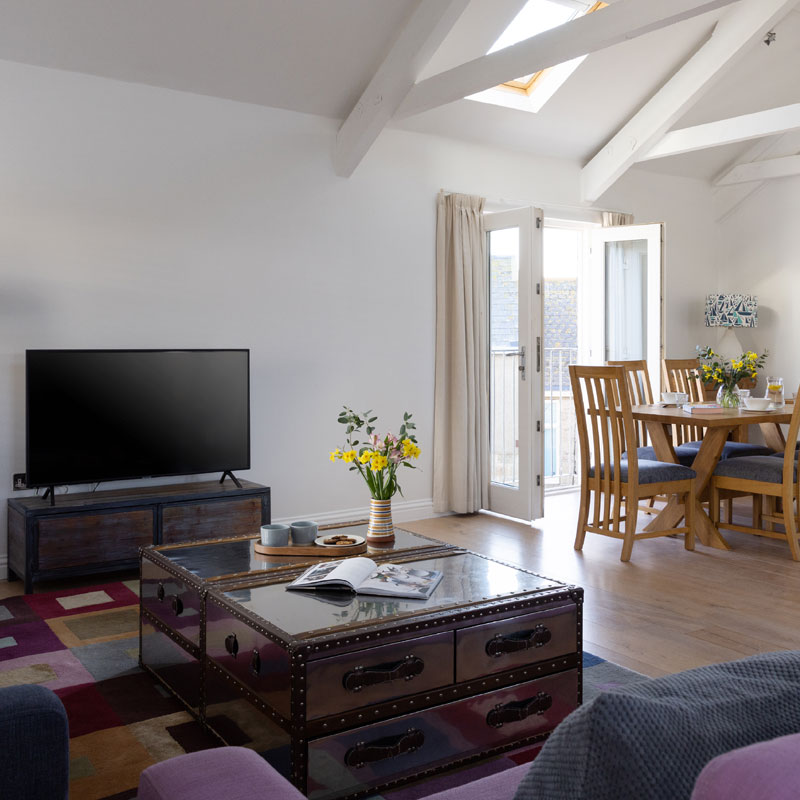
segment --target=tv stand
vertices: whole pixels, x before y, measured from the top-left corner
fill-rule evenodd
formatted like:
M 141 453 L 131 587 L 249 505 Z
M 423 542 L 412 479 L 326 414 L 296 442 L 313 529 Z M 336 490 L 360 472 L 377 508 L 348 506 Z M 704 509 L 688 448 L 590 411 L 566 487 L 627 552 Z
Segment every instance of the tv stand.
M 8 499 L 8 561 L 9 579 L 24 579 L 26 593 L 31 593 L 35 581 L 137 568 L 139 547 L 155 544 L 169 544 L 241 536 L 257 536 L 261 525 L 270 523 L 270 488 L 244 480 L 221 486 L 216 479 L 202 482 L 165 485 L 63 495 L 54 508 L 51 486 L 49 497 L 35 496 Z
M 230 477 L 233 482 L 237 488 L 242 488 L 242 484 L 235 476 L 231 471 L 227 470 L 223 472 L 223 473 L 219 481 L 220 484 L 223 484 L 226 476 Z

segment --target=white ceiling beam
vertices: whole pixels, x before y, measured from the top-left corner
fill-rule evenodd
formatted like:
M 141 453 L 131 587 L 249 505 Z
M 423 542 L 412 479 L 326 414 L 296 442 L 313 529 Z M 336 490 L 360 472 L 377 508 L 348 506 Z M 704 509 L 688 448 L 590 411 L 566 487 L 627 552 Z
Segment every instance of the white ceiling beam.
M 720 181 L 720 186 L 757 181 L 763 181 L 777 178 L 800 175 L 800 155 L 794 155 L 784 157 L 753 162 L 736 166 L 727 173 Z
M 800 131 L 793 131 L 784 134 L 757 140 L 712 180 L 712 195 L 715 218 L 717 222 L 723 222 L 740 206 L 747 200 L 753 197 L 768 184 L 764 181 L 722 185 L 721 183 L 732 170 L 741 165 L 768 159 L 794 155 L 800 152 Z
M 498 51 L 475 59 L 419 82 L 401 104 L 396 115 L 398 119 L 421 113 L 515 79 L 613 45 L 694 16 L 728 5 L 736 0 L 619 0 L 613 5 L 569 22 Z
M 637 161 L 641 161 L 665 157 L 781 133 L 800 128 L 800 103 L 762 111 L 681 129 L 670 131 L 648 151 L 638 156 Z
M 469 0 L 420 0 L 408 23 L 400 33 L 390 51 L 338 132 L 334 156 L 334 168 L 337 175 L 346 177 L 350 176 L 386 125 L 456 21 L 468 5 Z
M 585 201 L 594 202 L 645 152 L 651 149 L 669 129 L 736 60 L 750 46 L 762 40 L 771 27 L 792 10 L 798 0 L 740 0 L 739 4 L 725 13 L 718 22 L 710 38 L 678 71 L 590 161 L 583 169 L 581 175 L 582 196 Z

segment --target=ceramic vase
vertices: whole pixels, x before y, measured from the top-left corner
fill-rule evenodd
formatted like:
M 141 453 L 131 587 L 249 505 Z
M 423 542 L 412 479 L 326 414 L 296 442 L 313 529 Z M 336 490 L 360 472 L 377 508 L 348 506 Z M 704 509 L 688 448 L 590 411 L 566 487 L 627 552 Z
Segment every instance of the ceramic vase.
M 387 499 L 383 500 L 371 498 L 370 503 L 370 514 L 367 535 L 367 543 L 371 545 L 391 545 L 394 541 L 394 534 L 391 510 L 391 499 Z

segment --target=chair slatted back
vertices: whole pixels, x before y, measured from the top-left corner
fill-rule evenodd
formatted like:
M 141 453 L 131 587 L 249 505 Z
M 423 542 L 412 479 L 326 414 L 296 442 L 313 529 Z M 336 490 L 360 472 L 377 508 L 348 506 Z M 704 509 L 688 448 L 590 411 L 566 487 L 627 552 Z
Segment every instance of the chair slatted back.
M 682 392 L 688 395 L 690 402 L 695 403 L 703 402 L 704 398 L 703 385 L 697 372 L 700 365 L 699 361 L 696 357 L 687 359 L 662 359 L 663 384 L 666 391 Z M 702 439 L 704 429 L 702 425 L 687 424 L 675 426 L 674 431 L 674 443 L 677 445 Z
M 636 441 L 625 369 L 619 366 L 588 366 L 570 365 L 569 370 L 577 420 L 581 462 L 581 483 L 595 493 L 593 525 L 600 526 L 607 523 L 610 530 L 620 531 L 622 498 L 620 470 L 613 467 L 622 463 L 622 453 L 628 452 L 629 481 L 638 474 L 638 461 L 636 451 Z
M 607 361 L 609 366 L 622 366 L 625 370 L 627 386 L 631 405 L 649 405 L 654 402 L 651 384 L 646 360 L 614 361 Z M 648 445 L 648 439 L 646 423 L 642 421 L 634 421 L 638 447 Z
M 784 465 L 782 481 L 785 486 L 793 482 L 793 470 L 800 454 L 800 450 L 797 449 L 797 442 L 800 435 L 800 387 L 798 389 L 793 406 L 792 416 L 786 435 L 786 444 L 784 452 Z M 798 474 L 796 478 L 797 488 L 798 505 L 800 506 L 800 469 L 797 469 Z

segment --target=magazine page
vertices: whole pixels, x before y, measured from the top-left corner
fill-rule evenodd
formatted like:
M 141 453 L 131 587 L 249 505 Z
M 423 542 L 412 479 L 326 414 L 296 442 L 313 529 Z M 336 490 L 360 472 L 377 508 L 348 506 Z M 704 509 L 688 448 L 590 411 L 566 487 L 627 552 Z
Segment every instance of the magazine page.
M 387 595 L 398 597 L 428 599 L 442 578 L 442 572 L 434 570 L 422 570 L 394 564 L 382 564 L 356 587 L 356 591 L 360 594 Z
M 336 587 L 349 588 L 355 590 L 361 582 L 367 578 L 376 568 L 375 562 L 370 559 L 362 557 L 355 557 L 337 561 L 322 562 L 311 567 L 290 584 L 286 589 L 311 589 L 319 587 Z

